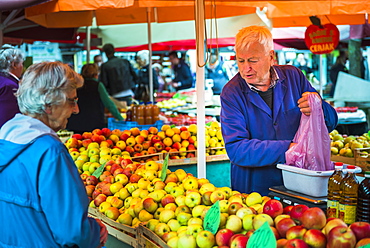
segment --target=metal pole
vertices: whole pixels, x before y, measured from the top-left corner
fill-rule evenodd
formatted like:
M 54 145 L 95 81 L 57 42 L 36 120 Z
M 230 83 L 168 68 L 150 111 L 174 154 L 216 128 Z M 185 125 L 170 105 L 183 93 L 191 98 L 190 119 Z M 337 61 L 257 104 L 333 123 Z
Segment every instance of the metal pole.
M 149 72 L 149 86 L 150 96 L 150 100 L 154 105 L 154 95 L 153 79 L 152 62 L 152 46 L 151 27 L 151 9 L 149 6 L 147 9 L 147 23 L 148 29 L 147 27 L 148 33 L 148 41 L 149 59 L 149 68 L 148 66 Z
M 197 148 L 197 178 L 206 178 L 206 166 L 205 143 L 205 89 L 204 82 L 205 76 L 203 64 L 204 64 L 204 57 L 205 52 L 204 45 L 205 40 L 204 33 L 205 28 L 204 25 L 204 0 L 196 0 L 196 17 L 195 15 L 196 33 L 197 41 L 196 45 L 197 57 L 196 80 L 197 109 L 197 139 L 198 143 Z
M 87 27 L 86 28 L 86 54 L 87 52 L 86 57 L 86 63 L 90 63 L 90 58 L 91 42 L 91 27 L 89 26 Z

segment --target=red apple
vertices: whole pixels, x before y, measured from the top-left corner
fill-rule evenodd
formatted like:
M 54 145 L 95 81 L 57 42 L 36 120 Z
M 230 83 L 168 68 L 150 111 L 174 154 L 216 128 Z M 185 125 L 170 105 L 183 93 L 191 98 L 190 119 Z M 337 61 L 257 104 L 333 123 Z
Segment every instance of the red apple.
M 216 234 L 215 238 L 216 240 L 216 244 L 219 246 L 228 246 L 231 238 L 234 234 L 234 232 L 229 229 L 224 228 L 224 229 L 219 230 Z
M 358 241 L 365 238 L 370 238 L 370 223 L 366 222 L 353 222 L 349 227 L 354 233 L 356 237 L 357 242 Z
M 299 239 L 290 239 L 292 240 L 288 240 L 285 245 L 284 248 L 310 248 L 303 240 Z
M 342 220 L 338 218 L 334 218 L 329 221 L 327 221 L 327 223 L 323 229 L 322 228 L 322 232 L 326 235 L 328 235 L 328 234 L 332 228 L 333 229 L 335 227 L 339 226 L 348 227 L 348 225 Z
M 356 237 L 354 233 L 351 229 L 346 227 L 338 226 L 339 227 L 334 227 L 329 233 L 327 236 L 327 247 L 340 248 L 351 248 L 355 247 L 356 243 Z
M 312 248 L 324 248 L 326 247 L 327 239 L 324 233 L 322 233 L 322 231 L 315 229 L 309 229 L 311 230 L 307 230 L 303 237 L 303 240 Z
M 250 237 L 246 237 L 248 236 L 242 234 L 242 235 L 236 237 L 232 240 L 230 244 L 230 248 L 245 248 L 249 238 Z
M 281 238 L 285 238 L 286 237 L 286 233 L 288 229 L 294 226 L 296 226 L 296 224 L 294 220 L 290 218 L 285 218 L 281 220 L 276 224 L 276 228 Z
M 80 134 L 74 134 L 73 133 L 72 138 L 74 138 L 78 140 L 82 140 L 82 135 Z
M 301 204 L 294 206 L 291 210 L 291 211 L 290 215 L 293 220 L 294 220 L 299 224 L 301 223 L 301 219 L 303 215 L 304 212 L 308 209 L 309 209 L 309 207 L 305 205 Z
M 150 141 L 154 144 L 161 141 L 161 140 L 160 136 L 156 135 L 153 135 Z
M 307 229 L 300 225 L 301 226 L 294 226 L 288 229 L 286 233 L 286 237 L 288 240 L 295 239 L 302 239 L 303 241 L 303 237 L 307 230 Z
M 288 240 L 284 238 L 281 238 L 277 240 L 277 247 L 275 248 L 284 248 L 286 243 L 287 243 Z
M 273 199 L 269 199 L 264 205 L 263 209 L 263 213 L 270 215 L 273 219 L 274 218 L 279 215 L 283 214 L 283 205 L 279 200 Z
M 143 177 L 137 174 L 132 174 L 130 178 L 129 179 L 131 183 L 136 183 Z
M 284 207 L 283 212 L 283 214 L 287 214 L 290 215 L 291 211 L 291 210 L 294 206 L 293 205 L 289 205 L 289 206 Z
M 89 185 L 97 185 L 99 182 L 98 178 L 94 177 L 96 176 L 91 175 L 87 177 L 86 180 L 86 184 Z
M 236 237 L 243 236 L 243 234 L 239 233 L 238 234 L 234 234 L 231 238 L 230 237 L 229 244 L 230 247 L 231 243 Z
M 326 224 L 326 217 L 325 212 L 321 209 L 317 207 L 313 207 L 308 209 L 303 213 L 303 214 L 300 220 L 303 226 L 308 229 L 317 229 L 321 230 Z

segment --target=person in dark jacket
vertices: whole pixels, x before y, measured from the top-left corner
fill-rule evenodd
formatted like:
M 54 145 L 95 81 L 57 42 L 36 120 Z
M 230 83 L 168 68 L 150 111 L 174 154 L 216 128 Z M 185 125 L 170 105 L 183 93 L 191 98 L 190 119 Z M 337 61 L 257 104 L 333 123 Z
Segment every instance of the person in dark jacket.
M 98 81 L 98 68 L 96 64 L 85 64 L 81 70 L 81 74 L 84 79 L 84 85 L 77 90 L 78 104 L 80 109 L 79 113 L 71 116 L 68 121 L 67 129 L 76 133 L 90 132 L 95 129 L 101 129 L 106 127 L 105 114 L 104 116 L 105 111 L 104 107 L 106 107 L 113 116 L 118 120 L 124 120 L 114 103 L 110 98 L 103 84 Z
M 71 114 L 78 113 L 77 96 L 76 88 L 81 87 L 84 79 L 66 64 L 59 62 L 42 62 L 30 66 L 23 75 L 19 88 L 16 95 L 21 113 L 16 114 L 13 118 L 6 122 L 0 130 L 0 193 L 0 214 L 2 222 L 0 226 L 0 247 L 84 247 L 95 248 L 104 246 L 108 236 L 107 229 L 101 221 L 88 216 L 88 210 L 89 200 L 87 196 L 85 187 L 81 179 L 77 168 L 67 148 L 61 141 L 56 132 L 65 128 Z
M 341 71 L 347 73 L 348 73 L 348 70 L 345 65 L 348 59 L 348 52 L 343 50 L 341 50 L 338 57 L 337 58 L 335 64 L 330 68 L 330 72 L 329 74 L 332 85 L 330 91 L 330 97 L 333 97 L 334 95 L 336 85 L 339 72 Z
M 148 92 L 148 94 L 150 90 L 149 79 L 149 51 L 147 50 L 142 50 L 137 53 L 136 60 L 139 67 L 138 74 L 138 84 L 136 85 L 135 94 L 135 99 L 138 100 L 147 101 L 148 99 L 142 99 L 144 90 Z M 153 88 L 153 92 L 158 89 L 159 86 L 156 72 L 154 68 L 152 68 Z M 150 100 L 150 95 L 148 95 L 148 97 Z
M 285 164 L 285 153 L 291 146 L 296 145 L 292 141 L 299 126 L 302 113 L 309 116 L 311 111 L 307 98 L 309 94 L 318 94 L 308 81 L 302 71 L 292 65 L 274 66 L 274 55 L 272 34 L 266 26 L 250 26 L 240 30 L 236 37 L 235 53 L 239 71 L 224 87 L 221 94 L 221 119 L 222 131 L 226 150 L 231 162 L 231 184 L 233 190 L 245 193 L 257 192 L 263 195 L 268 195 L 270 187 L 283 185 L 282 174 L 281 170 L 276 168 L 276 164 Z M 322 107 L 328 132 L 332 131 L 337 125 L 338 117 L 335 109 L 326 102 L 322 100 Z
M 22 51 L 10 45 L 6 45 L 1 46 L 0 55 L 0 110 L 0 128 L 5 122 L 14 117 L 15 113 L 19 113 L 19 110 L 16 98 L 14 94 L 18 88 L 18 83 L 21 76 L 23 72 L 23 66 L 24 56 Z
M 223 63 L 217 55 L 213 54 L 211 57 L 210 63 L 206 66 L 205 71 L 205 78 L 208 79 L 212 79 L 213 81 L 213 85 L 212 90 L 214 95 L 220 95 L 223 87 L 229 81 L 229 77 L 225 66 L 224 68 Z
M 134 94 L 133 91 L 137 82 L 138 78 L 131 63 L 128 60 L 119 58 L 115 56 L 115 50 L 113 45 L 108 43 L 103 46 L 102 48 L 108 59 L 108 61 L 102 64 L 100 70 L 100 80 L 104 85 L 111 96 L 120 101 L 126 101 L 128 106 L 130 105 Z
M 193 77 L 190 68 L 185 62 L 183 59 L 179 59 L 176 51 L 173 51 L 169 53 L 169 58 L 172 65 L 172 68 L 174 72 L 175 77 L 174 78 L 170 84 L 177 90 L 187 89 L 192 87 L 193 83 Z

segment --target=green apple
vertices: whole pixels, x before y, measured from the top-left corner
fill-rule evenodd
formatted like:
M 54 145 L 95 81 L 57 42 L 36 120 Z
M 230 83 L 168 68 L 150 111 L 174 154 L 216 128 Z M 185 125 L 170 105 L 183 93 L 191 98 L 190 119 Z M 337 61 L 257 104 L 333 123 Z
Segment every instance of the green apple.
M 203 226 L 198 224 L 190 224 L 192 225 L 188 225 L 187 232 L 187 234 L 192 235 L 196 238 L 199 233 L 204 230 Z
M 159 218 L 160 222 L 165 223 L 166 223 L 171 219 L 175 219 L 175 212 L 173 210 L 169 209 L 165 209 L 160 213 Z
M 238 216 L 234 215 L 229 215 L 228 219 L 227 217 L 225 228 L 232 230 L 234 233 L 238 233 L 242 231 L 242 221 Z
M 152 219 L 148 221 L 146 225 L 148 228 L 150 230 L 154 232 L 155 228 L 160 222 L 158 219 Z
M 197 192 L 193 191 L 195 192 L 190 192 L 190 193 L 186 195 L 185 200 L 185 205 L 186 205 L 191 208 L 192 208 L 200 204 L 201 202 L 201 196 L 199 192 Z
M 181 225 L 177 219 L 170 219 L 167 223 L 167 224 L 170 228 L 172 232 L 173 231 L 177 232 L 178 230 L 181 226 Z
M 117 222 L 119 222 L 120 224 L 129 225 L 129 227 L 132 223 L 132 216 L 130 214 L 126 213 L 121 213 L 117 220 Z
M 203 220 L 200 218 L 195 218 L 193 217 L 188 220 L 188 225 L 195 224 L 203 225 Z
M 203 212 L 206 207 L 205 205 L 198 205 L 194 207 L 193 206 L 192 212 L 192 216 L 195 218 L 199 218 L 201 217 Z
M 179 237 L 177 243 L 177 248 L 195 248 L 197 247 L 196 238 L 192 235 L 186 234 Z
M 262 213 L 260 214 L 256 214 L 258 215 L 254 217 L 253 222 L 253 229 L 257 230 L 260 227 L 266 222 L 271 226 L 275 225 L 273 220 L 272 217 L 267 214 Z
M 154 231 L 158 236 L 162 238 L 163 234 L 171 231 L 169 227 L 166 223 L 160 223 L 156 225 Z
M 192 214 L 185 212 L 180 212 L 177 216 L 176 218 L 180 224 L 180 225 L 184 226 L 188 224 L 189 219 L 192 218 Z
M 199 233 L 196 238 L 196 242 L 199 248 L 211 248 L 216 244 L 215 240 L 215 236 L 209 231 L 205 230 Z

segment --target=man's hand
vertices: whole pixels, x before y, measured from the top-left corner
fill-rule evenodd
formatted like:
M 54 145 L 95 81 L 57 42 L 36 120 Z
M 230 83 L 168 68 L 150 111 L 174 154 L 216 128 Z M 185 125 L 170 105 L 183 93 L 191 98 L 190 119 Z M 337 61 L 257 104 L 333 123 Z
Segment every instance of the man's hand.
M 317 92 L 305 92 L 301 95 L 303 96 L 298 100 L 298 107 L 299 107 L 301 112 L 307 116 L 310 116 L 311 112 L 311 111 L 308 100 L 308 95 L 311 94 L 315 94 L 318 98 L 319 96 Z

